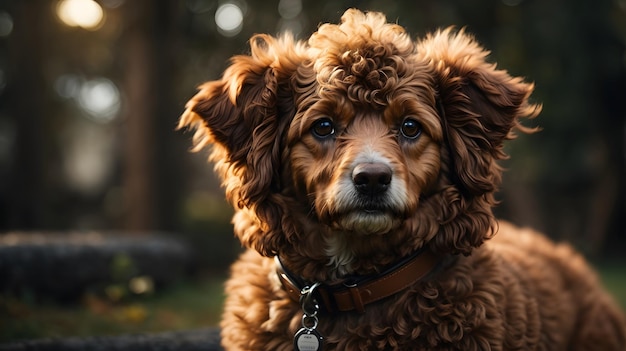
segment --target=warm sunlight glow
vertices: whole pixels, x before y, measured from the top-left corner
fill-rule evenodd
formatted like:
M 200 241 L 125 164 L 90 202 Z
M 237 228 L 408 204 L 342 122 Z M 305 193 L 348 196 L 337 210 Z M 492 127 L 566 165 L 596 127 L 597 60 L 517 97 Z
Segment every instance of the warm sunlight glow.
M 61 0 L 57 5 L 57 15 L 62 22 L 69 26 L 76 27 L 81 27 L 85 29 L 92 30 L 97 29 L 101 23 L 104 17 L 104 13 L 102 7 L 96 2 L 92 0 Z

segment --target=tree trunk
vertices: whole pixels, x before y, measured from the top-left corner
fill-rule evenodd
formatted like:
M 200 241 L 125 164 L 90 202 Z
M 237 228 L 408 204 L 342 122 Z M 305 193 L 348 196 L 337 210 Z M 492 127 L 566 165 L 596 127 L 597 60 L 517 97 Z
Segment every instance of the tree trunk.
M 46 41 L 44 37 L 49 25 L 49 16 L 46 12 L 49 8 L 48 2 L 39 0 L 14 2 L 14 30 L 9 39 L 9 81 L 4 104 L 13 123 L 15 134 L 15 143 L 11 166 L 8 172 L 9 184 L 6 189 L 10 202 L 7 202 L 6 217 L 6 226 L 10 229 L 35 229 L 44 225 L 46 193 L 45 182 L 45 152 L 44 148 L 46 137 L 46 82 L 43 71 L 46 54 Z

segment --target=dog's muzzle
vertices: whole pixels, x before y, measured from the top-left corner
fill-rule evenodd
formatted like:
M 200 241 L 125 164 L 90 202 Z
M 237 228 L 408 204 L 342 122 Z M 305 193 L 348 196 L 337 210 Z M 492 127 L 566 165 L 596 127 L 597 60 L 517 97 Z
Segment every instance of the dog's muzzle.
M 406 194 L 402 194 L 400 183 L 394 183 L 393 171 L 390 165 L 384 162 L 360 162 L 355 165 L 340 184 L 336 192 L 331 192 L 334 198 L 332 210 L 333 219 L 336 229 L 366 234 L 383 234 L 388 232 L 399 225 L 404 218 L 405 198 Z

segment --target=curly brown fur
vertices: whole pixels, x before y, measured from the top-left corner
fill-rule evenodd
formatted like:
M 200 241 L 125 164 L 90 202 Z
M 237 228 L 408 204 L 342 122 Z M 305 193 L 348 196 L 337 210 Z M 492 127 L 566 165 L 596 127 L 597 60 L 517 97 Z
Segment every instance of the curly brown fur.
M 506 157 L 502 142 L 514 137 L 513 130 L 528 131 L 518 120 L 537 116 L 541 107 L 528 102 L 533 86 L 485 61 L 488 53 L 465 31 L 442 30 L 414 42 L 400 26 L 387 23 L 383 14 L 347 10 L 339 25 L 324 24 L 305 42 L 296 42 L 288 35 L 277 38 L 260 34 L 251 39 L 251 55 L 235 56 L 221 79 L 203 84 L 181 118 L 179 126 L 195 128 L 196 150 L 212 144 L 212 156 L 229 200 L 235 205 L 234 230 L 247 250 L 233 266 L 221 325 L 224 346 L 230 350 L 290 350 L 303 313 L 280 286 L 272 257 L 278 254 L 290 270 L 309 282 L 337 282 L 352 274 L 370 275 L 424 247 L 440 257 L 440 266 L 426 277 L 389 298 L 366 306 L 365 313 L 349 312 L 320 315 L 318 330 L 325 338 L 325 350 L 626 350 L 626 321 L 581 256 L 565 245 L 555 245 L 539 234 L 494 220 L 491 208 L 502 176 L 497 161 Z

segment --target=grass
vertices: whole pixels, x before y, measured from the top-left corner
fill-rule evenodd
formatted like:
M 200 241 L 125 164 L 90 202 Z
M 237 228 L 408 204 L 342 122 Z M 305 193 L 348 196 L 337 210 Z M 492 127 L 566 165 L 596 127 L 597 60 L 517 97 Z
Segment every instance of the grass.
M 86 294 L 80 303 L 69 305 L 61 305 L 43 302 L 36 302 L 27 296 L 18 299 L 0 295 L 0 342 L 39 338 L 77 336 L 94 336 L 169 331 L 192 329 L 218 325 L 223 301 L 223 278 L 212 278 L 186 282 L 170 288 L 145 296 L 126 298 L 116 302 L 103 295 Z M 626 264 L 621 263 L 605 263 L 597 265 L 604 284 L 626 311 Z
M 223 279 L 213 279 L 186 282 L 147 296 L 125 298 L 120 301 L 113 301 L 102 294 L 86 294 L 80 303 L 63 305 L 47 302 L 34 302 L 27 295 L 19 299 L 0 295 L 0 342 L 29 339 L 74 336 L 95 336 L 170 331 L 199 328 L 218 325 L 223 301 Z
M 622 262 L 607 262 L 596 265 L 597 269 L 601 276 L 602 281 L 607 290 L 613 295 L 624 311 L 626 311 L 626 263 Z

